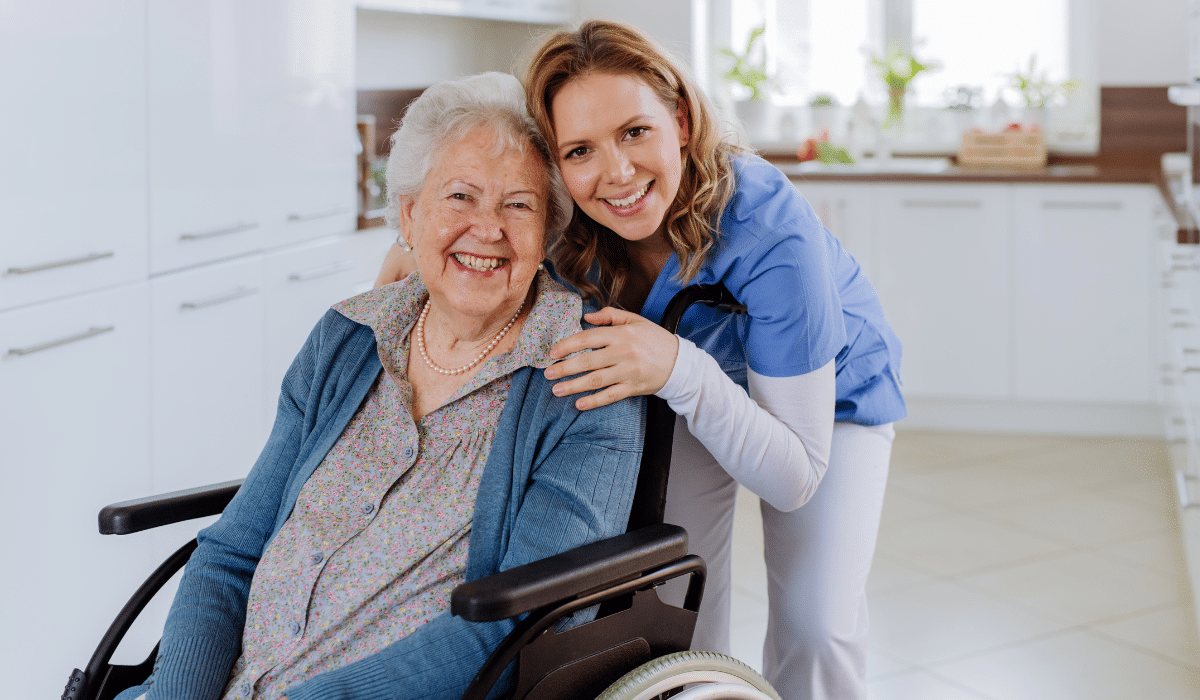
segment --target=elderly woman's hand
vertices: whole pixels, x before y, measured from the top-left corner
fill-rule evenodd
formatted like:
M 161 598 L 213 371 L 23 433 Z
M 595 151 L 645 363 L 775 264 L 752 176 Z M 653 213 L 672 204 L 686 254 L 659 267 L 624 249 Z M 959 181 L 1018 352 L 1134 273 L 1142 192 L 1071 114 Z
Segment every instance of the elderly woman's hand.
M 553 389 L 556 395 L 563 396 L 599 389 L 596 393 L 578 399 L 575 405 L 582 411 L 607 405 L 630 396 L 654 394 L 664 386 L 673 369 L 678 349 L 678 338 L 658 325 L 636 314 L 606 306 L 599 311 L 584 315 L 584 319 L 597 327 L 579 332 L 556 344 L 550 351 L 551 357 L 558 359 L 585 350 L 591 350 L 554 364 L 545 371 L 545 376 L 551 380 L 587 372 L 581 376 L 556 384 Z

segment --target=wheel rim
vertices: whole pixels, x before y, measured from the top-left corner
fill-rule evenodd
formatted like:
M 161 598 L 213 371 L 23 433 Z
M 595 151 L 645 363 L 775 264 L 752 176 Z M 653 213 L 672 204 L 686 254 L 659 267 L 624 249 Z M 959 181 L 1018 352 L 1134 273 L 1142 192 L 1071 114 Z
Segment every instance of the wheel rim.
M 650 700 L 670 690 L 675 690 L 687 685 L 696 683 L 724 687 L 736 687 L 745 690 L 750 688 L 743 680 L 731 674 L 715 670 L 694 670 L 680 673 L 669 678 L 665 678 L 644 689 L 630 700 Z M 755 700 L 762 698 L 761 694 L 730 696 L 732 698 L 748 698 Z M 700 688 L 689 690 L 677 697 L 684 697 L 689 693 Z M 698 695 L 697 698 L 722 697 L 726 696 L 710 696 Z

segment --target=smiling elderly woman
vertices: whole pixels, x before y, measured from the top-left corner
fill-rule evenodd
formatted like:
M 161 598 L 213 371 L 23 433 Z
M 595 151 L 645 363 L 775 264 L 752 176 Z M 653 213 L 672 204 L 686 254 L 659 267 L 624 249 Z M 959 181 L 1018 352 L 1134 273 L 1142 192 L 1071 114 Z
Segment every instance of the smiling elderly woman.
M 168 618 L 154 673 L 147 685 L 127 690 L 119 698 L 182 698 L 458 698 L 492 649 L 513 628 L 513 622 L 469 623 L 448 614 L 450 592 L 456 585 L 625 531 L 640 458 L 642 404 L 630 401 L 583 413 L 553 394 L 543 375 L 552 345 L 580 329 L 581 301 L 540 271 L 548 231 L 562 230 L 570 202 L 543 141 L 525 111 L 522 87 L 510 75 L 486 74 L 434 86 L 412 105 L 394 139 L 389 163 L 390 221 L 415 253 L 417 274 L 335 305 L 316 327 L 285 378 L 273 432 L 247 480 L 217 523 L 202 531 Z

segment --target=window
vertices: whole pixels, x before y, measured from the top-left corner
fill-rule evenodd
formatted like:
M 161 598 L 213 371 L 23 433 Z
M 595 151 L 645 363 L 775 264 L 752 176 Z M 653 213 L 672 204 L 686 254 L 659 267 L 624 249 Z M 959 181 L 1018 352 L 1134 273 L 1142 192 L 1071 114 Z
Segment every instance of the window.
M 900 150 L 914 152 L 955 152 L 961 130 L 968 127 L 1000 128 L 1004 121 L 1021 119 L 1024 100 L 1009 84 L 1009 77 L 1015 70 L 1028 68 L 1031 57 L 1036 57 L 1036 70 L 1055 83 L 1070 79 L 1077 84 L 1068 105 L 1050 105 L 1044 126 L 1050 147 L 1058 151 L 1093 152 L 1098 142 L 1098 89 L 1094 79 L 1099 56 L 1095 54 L 1090 3 L 1073 0 L 718 0 L 709 0 L 709 40 L 712 46 L 744 51 L 750 32 L 759 25 L 767 28 L 755 56 L 765 60 L 767 72 L 771 77 L 769 99 L 778 118 L 801 124 L 793 133 L 801 139 L 815 132 L 808 104 L 815 97 L 828 94 L 840 107 L 839 125 L 849 119 L 852 106 L 861 96 L 881 122 L 888 96 L 869 59 L 869 54 L 886 55 L 885 47 L 912 54 L 924 61 L 936 61 L 941 68 L 915 77 L 905 98 L 905 121 Z M 719 102 L 732 103 L 744 98 L 746 92 L 722 79 L 730 60 L 712 53 L 708 85 Z M 977 109 L 966 114 L 948 112 L 946 106 L 969 95 Z M 789 141 L 776 129 L 750 137 L 755 143 Z M 995 106 L 999 97 L 1009 109 Z M 835 141 L 840 129 L 831 129 Z

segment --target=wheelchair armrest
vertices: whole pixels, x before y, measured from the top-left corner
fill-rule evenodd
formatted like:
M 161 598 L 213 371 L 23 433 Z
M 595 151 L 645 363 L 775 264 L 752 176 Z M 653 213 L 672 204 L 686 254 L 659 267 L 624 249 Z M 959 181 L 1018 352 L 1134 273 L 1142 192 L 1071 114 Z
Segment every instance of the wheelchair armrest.
M 239 479 L 216 484 L 157 495 L 108 505 L 101 510 L 98 517 L 100 534 L 130 534 L 157 527 L 207 516 L 220 514 L 233 497 L 244 480 Z
M 638 530 L 580 547 L 460 585 L 452 592 L 451 613 L 471 621 L 492 621 L 510 618 L 553 603 L 578 597 L 633 579 L 645 571 L 687 556 L 687 533 L 682 527 L 666 524 L 656 524 Z

